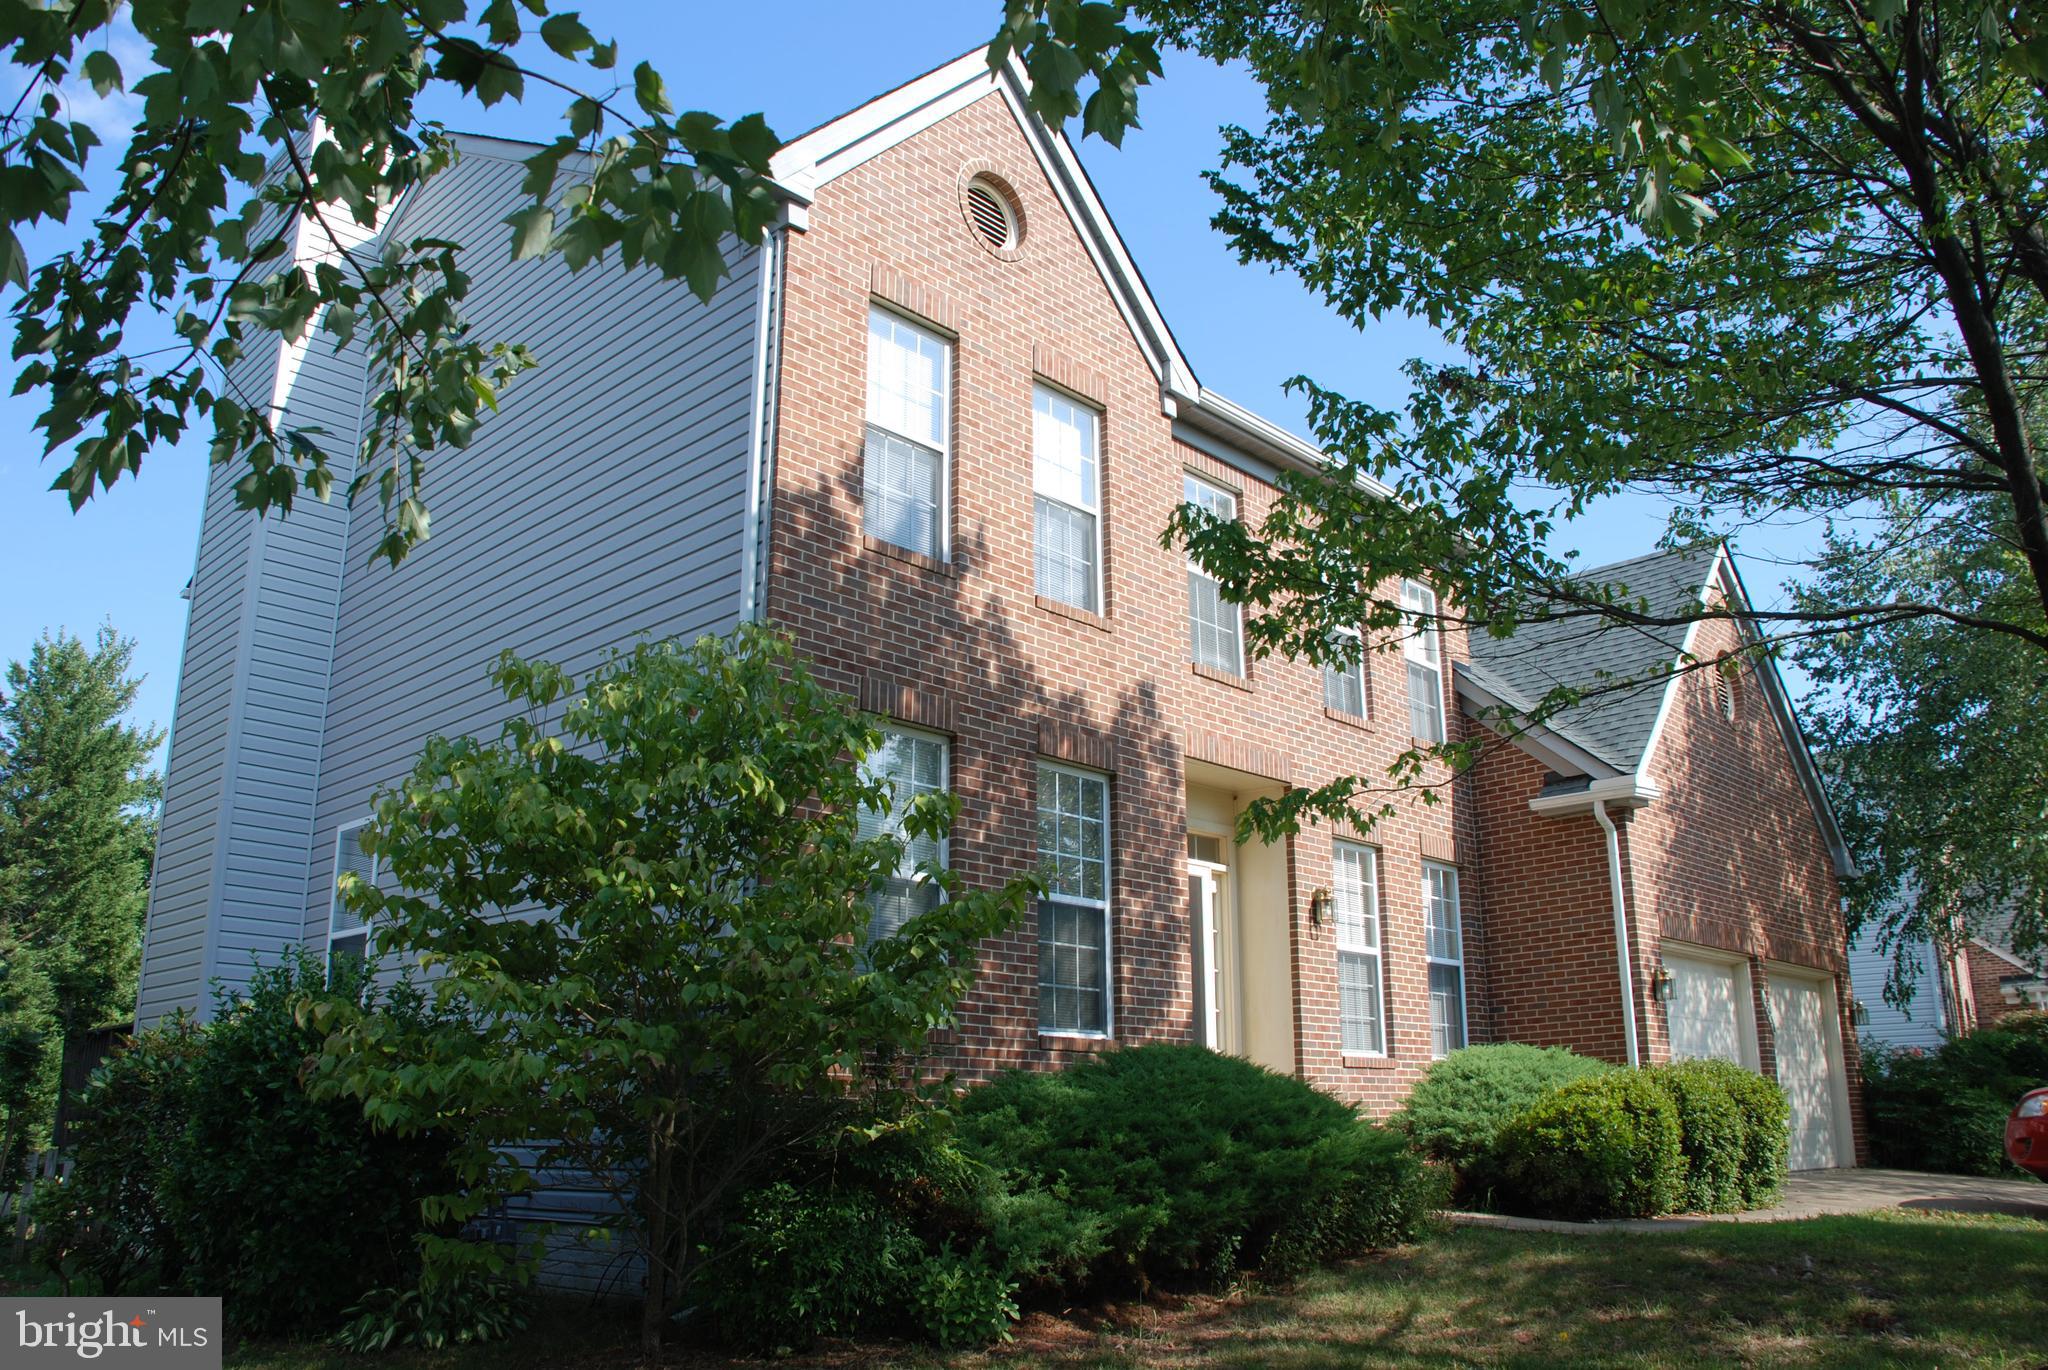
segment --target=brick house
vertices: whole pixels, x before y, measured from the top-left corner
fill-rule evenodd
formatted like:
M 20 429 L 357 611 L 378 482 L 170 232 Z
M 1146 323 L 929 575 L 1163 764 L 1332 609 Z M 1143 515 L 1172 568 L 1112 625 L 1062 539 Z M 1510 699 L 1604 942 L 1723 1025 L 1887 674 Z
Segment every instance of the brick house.
M 1012 1065 L 1053 1066 L 1114 1043 L 1200 1041 L 1385 1112 L 1436 1056 L 1469 1040 L 1551 1040 L 1618 1059 L 1718 1051 L 1785 1070 L 1784 1033 L 1723 1031 L 1652 992 L 1658 969 L 1682 971 L 1687 994 L 1738 1000 L 1739 1029 L 1783 1007 L 1819 1034 L 1820 1079 L 1845 1088 L 1839 846 L 1780 687 L 1762 673 L 1729 725 L 1690 703 L 1658 711 L 1662 739 L 1632 765 L 1574 722 L 1494 748 L 1471 775 L 1428 776 L 1448 802 L 1407 802 L 1367 834 L 1307 830 L 1281 844 L 1238 843 L 1235 825 L 1253 797 L 1381 770 L 1415 741 L 1474 736 L 1488 686 L 1512 704 L 1513 674 L 1463 633 L 1414 631 L 1366 650 L 1348 671 L 1246 657 L 1238 612 L 1160 533 L 1172 508 L 1194 500 L 1224 515 L 1257 518 L 1279 478 L 1321 456 L 1307 444 L 1201 386 L 1069 147 L 1027 112 L 1020 75 L 991 76 L 980 52 L 948 64 L 792 142 L 777 158 L 785 221 L 758 249 L 732 245 L 732 275 L 708 304 L 613 262 L 573 276 L 557 262 L 470 262 L 475 335 L 529 342 L 543 367 L 521 380 L 469 449 L 437 457 L 435 534 L 399 570 L 371 563 L 376 513 L 333 504 L 258 524 L 233 509 L 232 479 L 218 470 L 208 495 L 180 685 L 137 1018 L 145 1024 L 239 982 L 286 946 L 356 952 L 366 936 L 333 897 L 338 868 L 376 876 L 353 836 L 429 733 L 493 732 L 499 719 L 483 667 L 504 647 L 581 670 L 638 632 L 694 636 L 765 618 L 790 631 L 823 678 L 890 722 L 882 764 L 901 791 L 949 787 L 963 809 L 945 855 L 968 881 L 994 881 L 1044 858 L 1057 888 L 1027 923 L 988 946 L 978 988 L 937 1045 L 944 1063 L 971 1076 Z M 380 234 L 488 243 L 519 202 L 525 147 L 464 135 L 460 163 L 389 210 Z M 364 416 L 362 354 L 322 343 L 244 360 L 238 382 L 346 454 Z M 929 896 L 914 878 L 893 881 L 873 898 L 878 934 Z M 1624 902 L 1631 967 L 1624 995 L 1615 951 L 1615 896 Z M 1429 587 L 1400 587 L 1421 621 L 1436 610 Z M 334 250 L 301 225 L 293 261 Z M 1815 1163 L 1847 1163 L 1849 1121 Z
M 1725 606 L 1737 619 L 1701 619 L 1683 627 L 1618 627 L 1580 616 L 1531 625 L 1504 641 L 1479 635 L 1455 671 L 1459 699 L 1481 717 L 1500 720 L 1509 746 L 1484 755 L 1474 767 L 1482 890 L 1490 931 L 1486 967 L 1498 1038 L 1558 1045 L 1613 1060 L 1649 1063 L 1690 1056 L 1723 1056 L 1775 1075 L 1792 1096 L 1794 1167 L 1848 1164 L 1863 1151 L 1855 1017 L 1838 879 L 1854 869 L 1783 684 L 1769 661 L 1741 656 L 1747 595 L 1726 548 L 1712 546 L 1646 556 L 1585 572 L 1589 584 L 1619 586 L 1661 618 Z M 1560 685 L 1582 692 L 1577 702 L 1531 727 L 1507 727 Z

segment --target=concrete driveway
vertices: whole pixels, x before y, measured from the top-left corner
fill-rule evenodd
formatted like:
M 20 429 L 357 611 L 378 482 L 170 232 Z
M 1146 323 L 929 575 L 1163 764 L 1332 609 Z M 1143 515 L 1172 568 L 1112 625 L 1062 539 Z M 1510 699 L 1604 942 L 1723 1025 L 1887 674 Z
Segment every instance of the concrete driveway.
M 2036 1180 L 1945 1175 L 1885 1169 L 1834 1169 L 1793 1172 L 1787 1179 L 1777 1207 L 1729 1215 L 1676 1215 L 1654 1218 L 1580 1223 L 1480 1213 L 1448 1214 L 1452 1222 L 1524 1230 L 1570 1232 L 1667 1231 L 1693 1227 L 1712 1222 L 1769 1222 L 1868 1212 L 1896 1208 L 1973 1213 L 1999 1213 L 2048 1221 L 2048 1185 Z

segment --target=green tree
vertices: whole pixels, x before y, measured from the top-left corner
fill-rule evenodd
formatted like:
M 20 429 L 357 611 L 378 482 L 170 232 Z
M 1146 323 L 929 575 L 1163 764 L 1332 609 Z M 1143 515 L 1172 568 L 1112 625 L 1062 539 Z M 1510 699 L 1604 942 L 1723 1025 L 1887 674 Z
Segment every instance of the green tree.
M 461 314 L 468 283 L 458 243 L 426 238 L 337 253 L 307 270 L 281 270 L 302 221 L 321 245 L 344 243 L 407 190 L 451 164 L 452 143 L 417 107 L 437 87 L 493 105 L 543 87 L 565 101 L 562 133 L 527 160 L 529 203 L 507 218 L 513 257 L 558 254 L 576 269 L 612 251 L 707 296 L 725 272 L 724 245 L 756 239 L 777 208 L 764 174 L 777 141 L 757 114 L 728 125 L 701 111 L 678 113 L 658 72 L 641 62 L 626 81 L 612 78 L 617 45 L 597 40 L 575 12 L 551 12 L 544 0 L 379 0 L 341 5 L 327 0 L 0 0 L 0 40 L 25 92 L 0 119 L 0 290 L 15 287 L 20 387 L 41 394 L 47 451 L 69 456 L 55 483 L 77 507 L 201 417 L 211 419 L 213 460 L 246 467 L 235 491 L 243 508 L 288 511 L 300 488 L 327 499 L 334 475 L 317 430 L 280 428 L 230 374 L 237 357 L 317 329 L 337 347 L 361 330 L 371 373 L 381 377 L 350 490 L 375 489 L 388 524 L 375 552 L 396 561 L 428 533 L 424 458 L 435 447 L 462 447 L 504 386 L 533 360 L 515 339 L 487 344 L 470 339 Z M 140 97 L 140 120 L 110 172 L 117 190 L 72 248 L 32 269 L 18 230 L 43 220 L 70 223 L 97 137 L 67 116 L 59 88 L 67 78 Z M 148 70 L 124 73 L 100 35 L 119 15 L 150 50 Z M 129 328 L 152 310 L 174 320 L 177 347 L 132 345 Z M 527 64 L 536 46 L 594 75 L 588 92 Z
M 46 1128 L 64 1041 L 73 1034 L 133 1011 L 160 781 L 149 765 L 163 734 L 123 723 L 141 682 L 130 674 L 135 644 L 104 626 L 92 648 L 70 634 L 44 635 L 24 662 L 10 662 L 0 706 L 0 937 L 9 945 L 0 992 L 8 1021 L 40 1043 L 40 1056 L 18 1078 L 38 1083 L 3 1106 L 22 1109 L 28 1126 L 8 1129 L 31 1148 Z M 26 1035 L 8 1049 L 26 1052 Z
M 2012 661 L 2031 683 L 2048 659 L 2048 480 L 2028 415 L 2040 404 L 2048 339 L 2048 26 L 2035 6 L 1938 0 L 1397 0 L 1372 6 L 1265 0 L 1009 0 L 996 51 L 1022 54 L 1040 111 L 1116 139 L 1168 47 L 1247 65 L 1268 96 L 1262 126 L 1224 129 L 1217 223 L 1245 260 L 1288 270 L 1360 327 L 1396 309 L 1426 318 L 1463 355 L 1451 363 L 1409 362 L 1410 397 L 1400 410 L 1355 402 L 1330 378 L 1297 377 L 1333 466 L 1323 477 L 1291 477 L 1269 518 L 1246 527 L 1183 510 L 1172 527 L 1246 611 L 1253 650 L 1327 659 L 1337 629 L 1404 630 L 1393 588 L 1404 575 L 1438 580 L 1450 620 L 1500 634 L 1533 617 L 1594 616 L 1613 623 L 1674 623 L 1728 611 L 1650 606 L 1626 586 L 1581 583 L 1546 546 L 1559 521 L 1616 492 L 1652 492 L 1673 502 L 1672 540 L 1688 543 L 1764 520 L 1863 520 L 1894 498 L 1920 511 L 1882 533 L 1959 567 L 1973 555 L 1966 527 L 2010 553 L 2007 594 L 1951 596 L 1938 577 L 1834 575 L 1830 551 L 1795 605 L 1756 613 L 1759 653 L 1849 633 L 1881 645 L 1917 637 Z M 1393 776 L 1355 776 L 1258 812 L 1282 827 L 1304 813 L 1349 814 L 1368 796 L 1414 783 L 1415 755 Z M 1988 831 L 2039 826 L 2039 807 L 1982 811 Z M 1537 719 L 1573 698 L 1562 688 L 1537 704 Z M 2038 689 L 2000 707 L 2039 707 Z
M 700 1259 L 709 1219 L 764 1162 L 817 1124 L 804 1099 L 888 1081 L 972 985 L 978 943 L 1019 918 L 1035 885 L 1030 877 L 988 890 L 968 889 L 942 868 L 925 870 L 946 896 L 887 940 L 868 941 L 869 892 L 896 870 L 908 838 L 941 836 L 958 808 L 952 795 L 924 795 L 900 809 L 900 831 L 862 837 L 860 810 L 888 810 L 892 788 L 860 764 L 881 740 L 872 722 L 814 680 L 783 637 L 748 625 L 728 639 L 638 644 L 578 682 L 554 665 L 502 657 L 493 678 L 517 710 L 496 742 L 434 737 L 400 790 L 381 796 L 363 841 L 390 878 L 342 881 L 350 907 L 373 922 L 378 953 L 420 965 L 439 1020 L 431 1032 L 337 1005 L 321 1074 L 331 1086 L 360 1096 L 372 1121 L 403 1129 L 445 1126 L 458 1133 L 462 1191 L 429 1204 L 428 1225 L 445 1231 L 532 1183 L 511 1149 L 534 1146 L 533 1169 L 565 1167 L 610 1189 L 646 1263 L 642 1342 L 650 1358 Z M 427 1243 L 436 1269 L 503 1266 L 496 1249 L 447 1239 Z
M 1796 654 L 1819 688 L 1807 717 L 1830 762 L 1844 828 L 1857 849 L 1862 877 L 1851 885 L 1852 914 L 1896 950 L 1901 933 L 1926 937 L 1945 948 L 1982 931 L 1993 916 L 2012 914 L 2012 935 L 2024 953 L 2048 951 L 2048 662 L 2011 637 L 1973 632 L 1950 621 L 1924 618 L 1809 639 Z M 2020 552 L 1996 531 L 1997 508 L 1948 510 L 1902 496 L 1886 502 L 1886 520 L 1874 531 L 1843 528 L 1830 535 L 1811 596 L 1820 599 L 1916 598 L 1944 602 L 1975 615 L 2043 623 Z M 1891 993 L 1911 984 L 1895 976 Z

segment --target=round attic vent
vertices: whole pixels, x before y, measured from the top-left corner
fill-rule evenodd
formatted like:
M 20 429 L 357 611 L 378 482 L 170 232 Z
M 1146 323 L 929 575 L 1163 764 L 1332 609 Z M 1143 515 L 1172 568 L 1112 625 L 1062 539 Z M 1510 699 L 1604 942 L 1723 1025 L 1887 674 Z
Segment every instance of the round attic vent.
M 965 209 L 969 225 L 978 237 L 990 248 L 1001 251 L 1017 247 L 1020 236 L 1018 218 L 1005 192 L 987 177 L 977 176 L 968 183 L 965 192 Z

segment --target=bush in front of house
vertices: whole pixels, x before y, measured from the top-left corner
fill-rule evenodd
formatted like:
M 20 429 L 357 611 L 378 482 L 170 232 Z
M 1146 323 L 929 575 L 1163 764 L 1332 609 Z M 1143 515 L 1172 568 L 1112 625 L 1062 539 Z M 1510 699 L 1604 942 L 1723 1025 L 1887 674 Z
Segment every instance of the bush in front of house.
M 1679 1196 L 1686 1176 L 1679 1115 L 1669 1095 L 1647 1071 L 1614 1070 L 1558 1087 L 1516 1117 L 1499 1133 L 1494 1150 L 1500 1173 L 1500 1197 L 1519 1211 L 1570 1219 L 1645 1217 L 1668 1212 Z
M 1491 1160 L 1496 1137 L 1515 1118 L 1559 1086 L 1609 1071 L 1611 1065 L 1561 1048 L 1508 1043 L 1465 1047 L 1432 1064 L 1389 1124 L 1406 1133 L 1425 1155 L 1450 1167 L 1466 1193 L 1483 1193 L 1493 1181 Z
M 1862 1057 L 1866 1111 L 1873 1161 L 1880 1166 L 1975 1175 L 2020 1174 L 2004 1154 L 2003 1133 L 2008 1114 L 2022 1094 L 2048 1081 L 2048 1015 L 2024 1014 L 1949 1040 L 1934 1052 L 1921 1054 L 1866 1047 Z
M 1738 1210 L 1768 1207 L 1777 1202 L 1787 1172 L 1790 1102 L 1784 1090 L 1775 1080 L 1731 1062 L 1707 1059 L 1683 1062 L 1663 1068 L 1667 1072 L 1683 1071 L 1695 1077 L 1716 1081 L 1734 1105 L 1741 1121 L 1741 1155 L 1738 1167 L 1734 1208 Z
M 961 1149 L 1002 1177 L 1011 1209 L 993 1222 L 995 1254 L 1027 1288 L 1068 1292 L 1176 1281 L 1221 1282 L 1242 1271 L 1283 1278 L 1316 1263 L 1408 1239 L 1424 1221 L 1434 1196 L 1424 1166 L 1399 1135 L 1360 1120 L 1353 1110 L 1304 1082 L 1198 1047 L 1161 1044 L 1106 1052 L 1059 1072 L 1011 1072 L 968 1092 L 959 1103 Z M 1019 1249 L 1019 1228 L 1037 1238 L 1038 1250 Z
M 1680 1134 L 1680 1148 L 1686 1164 L 1674 1206 L 1677 1211 L 1712 1213 L 1740 1211 L 1745 1205 L 1744 1176 L 1746 1129 L 1744 1114 L 1731 1090 L 1723 1071 L 1713 1068 L 1726 1062 L 1680 1061 L 1648 1070 L 1649 1077 L 1668 1095 L 1676 1112 Z
M 214 1020 L 202 1026 L 183 1021 L 144 1033 L 100 1068 L 84 1099 L 74 1138 L 74 1172 L 66 1185 L 46 1191 L 43 1253 L 62 1274 L 90 1276 L 103 1292 L 185 1292 L 223 1296 L 227 1319 L 241 1332 L 301 1334 L 330 1331 L 367 1290 L 416 1286 L 421 1197 L 449 1189 L 445 1141 L 430 1133 L 403 1137 L 371 1127 L 354 1101 L 315 1101 L 301 1088 L 301 1068 L 322 1046 L 322 1034 L 297 1022 L 294 1009 L 309 994 L 371 995 L 358 970 L 340 962 L 331 992 L 320 960 L 297 951 L 278 966 L 257 970 L 244 996 L 220 995 Z M 401 986 L 379 996 L 394 1013 L 418 1013 L 418 1001 Z

